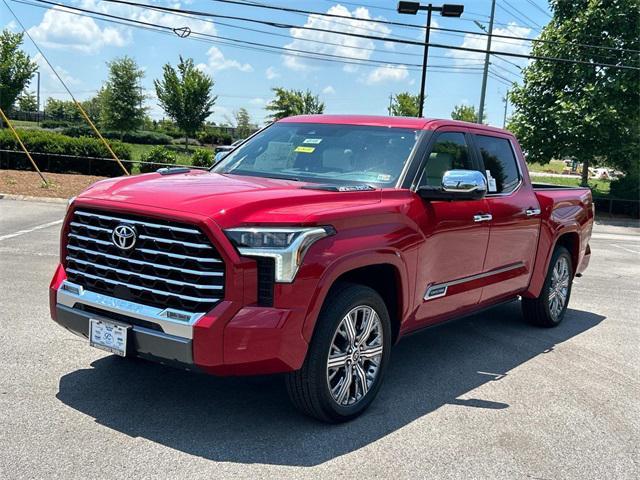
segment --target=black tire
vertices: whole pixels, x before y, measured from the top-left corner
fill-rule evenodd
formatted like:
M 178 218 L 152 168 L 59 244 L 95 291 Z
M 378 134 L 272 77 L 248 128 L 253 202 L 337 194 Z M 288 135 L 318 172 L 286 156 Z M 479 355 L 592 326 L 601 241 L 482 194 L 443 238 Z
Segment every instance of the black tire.
M 538 298 L 531 299 L 527 298 L 522 298 L 522 309 L 524 317 L 529 323 L 546 328 L 555 327 L 561 323 L 564 317 L 570 298 L 573 279 L 573 270 L 572 257 L 566 248 L 562 246 L 558 246 L 554 251 L 550 262 L 546 278 Z M 554 313 L 551 303 L 550 296 L 554 288 L 553 283 L 554 270 L 559 262 L 565 261 L 568 269 L 568 284 L 566 288 L 566 297 L 563 305 L 560 311 Z
M 389 315 L 384 301 L 376 291 L 366 286 L 343 283 L 332 288 L 326 298 L 316 324 L 315 331 L 302 368 L 287 375 L 286 382 L 287 390 L 293 404 L 297 409 L 307 415 L 328 423 L 338 423 L 348 421 L 360 415 L 371 403 L 379 391 L 390 356 L 391 344 L 391 328 Z M 341 405 L 332 395 L 327 363 L 332 345 L 343 320 L 349 313 L 362 306 L 369 307 L 375 311 L 380 321 L 377 331 L 382 331 L 382 353 L 375 376 L 367 392 L 351 405 Z M 361 389 L 360 384 L 352 387 Z M 360 377 L 354 376 L 356 383 Z M 348 396 L 352 390 L 350 386 Z M 354 363 L 351 368 L 356 368 Z M 357 325 L 363 325 L 362 321 Z

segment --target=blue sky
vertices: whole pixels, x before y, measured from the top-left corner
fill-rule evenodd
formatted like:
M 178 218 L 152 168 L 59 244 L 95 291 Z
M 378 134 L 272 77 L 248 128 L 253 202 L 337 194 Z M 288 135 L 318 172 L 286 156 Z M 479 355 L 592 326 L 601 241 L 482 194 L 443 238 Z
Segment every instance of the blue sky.
M 143 86 L 148 96 L 149 114 L 156 119 L 164 115 L 154 98 L 153 79 L 160 77 L 164 63 L 176 63 L 179 55 L 190 57 L 215 80 L 214 92 L 219 96 L 211 120 L 223 124 L 240 107 L 246 107 L 255 123 L 263 124 L 266 116 L 264 106 L 272 96 L 271 87 L 310 89 L 326 103 L 326 113 L 386 114 L 390 94 L 405 91 L 418 93 L 421 72 L 415 67 L 389 65 L 384 62 L 422 64 L 422 47 L 346 37 L 331 33 L 294 29 L 283 29 L 233 20 L 199 20 L 95 0 L 66 0 L 58 2 L 174 28 L 189 26 L 192 31 L 270 45 L 383 62 L 376 66 L 351 65 L 313 60 L 230 45 L 211 38 L 204 41 L 129 27 L 71 14 L 58 9 L 49 10 L 8 0 L 11 7 L 78 98 L 85 99 L 95 94 L 107 77 L 106 61 L 125 54 L 134 58 L 145 71 Z M 430 48 L 425 116 L 448 118 L 455 104 L 479 104 L 484 54 Z M 332 19 L 223 3 L 207 0 L 144 0 L 138 2 L 211 12 L 217 14 L 368 34 L 390 38 L 422 40 L 423 30 L 351 20 Z M 423 24 L 425 20 L 423 11 L 416 17 L 395 13 L 396 2 L 390 0 L 308 1 L 264 0 L 259 3 L 368 19 L 378 19 Z M 497 0 L 494 33 L 535 38 L 550 18 L 547 2 L 543 0 Z M 506 81 L 519 81 L 518 65 L 524 66 L 527 60 L 492 58 L 492 75 L 488 81 L 486 108 L 489 124 L 502 126 Z M 433 26 L 482 32 L 474 21 L 487 25 L 491 6 L 490 0 L 462 0 L 466 10 L 461 19 L 444 18 L 434 13 Z M 485 49 L 486 37 L 432 31 L 431 42 Z M 36 56 L 42 71 L 41 97 L 67 98 L 63 88 L 40 57 Z M 494 39 L 493 50 L 526 53 L 530 50 L 530 42 Z M 1 25 L 19 31 L 19 27 L 4 4 L 0 4 Z M 34 56 L 38 52 L 26 38 L 24 48 Z M 270 32 L 278 35 L 250 31 L 246 28 Z

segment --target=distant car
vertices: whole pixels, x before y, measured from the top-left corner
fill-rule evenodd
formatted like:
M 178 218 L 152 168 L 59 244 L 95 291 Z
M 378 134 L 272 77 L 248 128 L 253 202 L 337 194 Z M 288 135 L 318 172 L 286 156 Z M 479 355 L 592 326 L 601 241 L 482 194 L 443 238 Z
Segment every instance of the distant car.
M 239 145 L 245 140 L 241 139 L 234 142 L 230 145 L 222 145 L 215 148 L 215 162 L 222 160 L 225 156 Z

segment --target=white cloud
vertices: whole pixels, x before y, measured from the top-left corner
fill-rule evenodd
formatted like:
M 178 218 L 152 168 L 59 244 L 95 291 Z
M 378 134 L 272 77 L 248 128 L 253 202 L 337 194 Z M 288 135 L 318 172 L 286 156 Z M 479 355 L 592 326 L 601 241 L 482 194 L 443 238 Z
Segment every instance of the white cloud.
M 46 89 L 52 88 L 56 90 L 64 90 L 64 86 L 60 84 L 60 80 L 56 76 L 54 72 L 39 52 L 33 57 L 33 61 L 38 65 L 38 70 L 42 74 L 46 72 L 47 76 L 40 79 L 43 83 L 42 87 Z M 55 70 L 65 83 L 68 86 L 78 85 L 82 83 L 80 80 L 72 76 L 69 72 L 59 65 L 54 65 Z
M 260 106 L 265 104 L 266 103 L 266 99 L 257 97 L 252 99 L 249 102 L 249 104 L 254 105 Z
M 370 72 L 365 81 L 369 85 L 387 82 L 401 81 L 407 79 L 408 75 L 408 70 L 406 66 L 385 65 L 377 68 Z
M 526 54 L 530 52 L 531 43 L 524 40 L 517 40 L 498 38 L 492 38 L 492 45 L 491 50 L 504 52 Z M 454 58 L 457 65 L 462 65 L 471 61 L 476 61 L 480 62 L 484 61 L 485 53 L 455 50 L 451 50 L 448 55 Z M 507 27 L 494 29 L 494 34 L 521 37 L 528 37 L 531 32 L 530 28 L 518 26 L 515 22 L 510 22 Z M 483 50 L 486 50 L 487 44 L 487 36 L 483 35 L 465 34 L 461 47 Z
M 75 15 L 71 13 L 66 9 L 55 6 L 53 9 L 46 11 L 40 24 L 32 27 L 28 30 L 36 42 L 46 47 L 72 50 L 83 53 L 94 53 L 106 46 L 122 47 L 130 41 L 130 34 L 122 28 L 116 27 L 108 27 L 100 28 L 92 18 Z
M 14 32 L 18 30 L 18 26 L 14 19 L 9 22 L 3 28 L 3 30 L 6 29 Z
M 336 93 L 336 92 L 333 86 L 329 85 L 322 90 L 322 93 L 328 95 L 332 95 Z
M 198 64 L 198 68 L 203 71 L 214 72 L 229 69 L 236 69 L 242 72 L 253 72 L 253 67 L 247 63 L 241 63 L 236 60 L 228 59 L 225 58 L 223 53 L 217 47 L 213 46 L 207 51 L 208 60 L 207 64 Z
M 280 77 L 280 75 L 277 71 L 273 66 L 271 66 L 266 69 L 265 74 L 267 79 L 270 80 Z
M 330 32 L 325 32 L 293 28 L 290 31 L 291 35 L 296 40 L 286 45 L 286 48 L 309 51 L 315 53 L 345 56 L 358 60 L 368 60 L 372 55 L 375 45 L 372 40 L 355 37 L 350 37 Z M 361 6 L 351 12 L 345 7 L 338 4 L 328 9 L 327 13 L 348 17 L 343 19 L 328 18 L 317 15 L 309 15 L 304 26 L 328 30 L 336 30 L 338 23 L 340 31 L 350 33 L 356 33 L 386 37 L 391 33 L 390 29 L 383 24 L 354 20 L 357 18 L 371 20 L 369 10 Z M 286 67 L 296 71 L 304 71 L 310 69 L 310 61 L 293 53 L 283 54 L 283 62 Z M 358 68 L 353 65 L 344 65 L 344 71 L 354 71 Z M 312 40 L 328 43 L 314 43 L 306 40 Z

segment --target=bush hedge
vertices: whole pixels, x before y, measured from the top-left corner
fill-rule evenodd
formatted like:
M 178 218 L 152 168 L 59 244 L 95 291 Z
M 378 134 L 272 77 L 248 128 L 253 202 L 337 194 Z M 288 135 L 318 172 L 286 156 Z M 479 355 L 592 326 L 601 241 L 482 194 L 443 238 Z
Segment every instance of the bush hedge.
M 122 141 L 135 144 L 162 145 L 169 145 L 172 141 L 172 137 L 159 132 L 149 131 L 135 131 L 122 134 Z M 71 137 L 92 136 L 96 136 L 90 127 L 83 125 L 79 125 L 77 126 L 70 126 L 61 130 L 60 133 Z M 117 140 L 121 139 L 121 132 L 105 131 L 100 132 L 105 138 Z
M 203 167 L 207 168 L 211 167 L 214 161 L 214 156 L 212 151 L 203 149 L 196 149 L 191 156 L 191 162 L 192 166 L 197 167 Z
M 44 121 L 40 122 L 40 127 L 47 129 L 51 129 L 64 128 L 70 127 L 72 124 L 71 122 L 62 120 L 42 120 Z
M 167 164 L 172 165 L 176 164 L 177 158 L 175 153 L 161 146 L 158 146 L 153 148 L 149 151 L 141 155 L 139 166 L 140 173 L 147 173 L 154 172 L 165 165 L 160 164 Z M 151 163 L 144 163 L 149 162 Z
M 69 173 L 73 172 L 85 174 L 108 176 L 118 176 L 124 174 L 117 162 L 113 161 L 109 152 L 102 142 L 96 138 L 82 137 L 74 138 L 50 131 L 31 129 L 21 129 L 17 132 L 28 151 L 32 154 L 40 169 L 55 173 Z M 3 160 L 4 168 L 10 168 L 17 169 L 28 168 L 28 161 L 22 153 L 13 155 L 4 155 Z M 8 129 L 0 130 L 0 149 L 21 151 L 20 146 L 13 135 Z M 117 141 L 110 141 L 109 144 L 118 157 L 123 160 L 131 160 L 131 151 L 129 147 Z M 76 157 L 92 157 L 105 160 L 97 160 L 85 158 L 71 158 Z M 47 156 L 46 154 L 53 154 L 65 156 L 61 157 Z
M 216 128 L 206 128 L 196 134 L 198 141 L 203 144 L 216 145 L 229 145 L 234 141 L 231 135 Z

